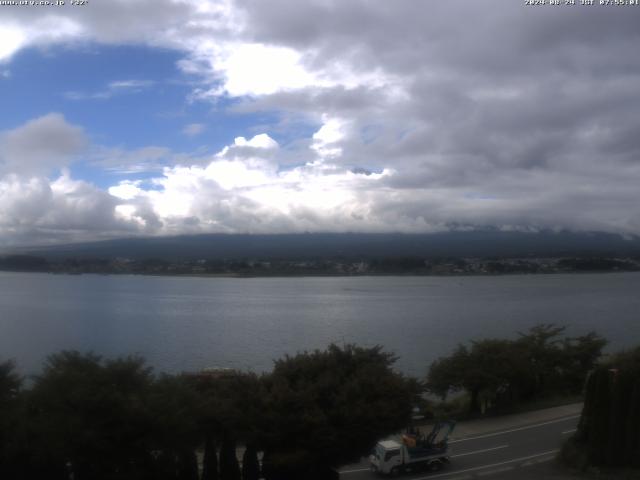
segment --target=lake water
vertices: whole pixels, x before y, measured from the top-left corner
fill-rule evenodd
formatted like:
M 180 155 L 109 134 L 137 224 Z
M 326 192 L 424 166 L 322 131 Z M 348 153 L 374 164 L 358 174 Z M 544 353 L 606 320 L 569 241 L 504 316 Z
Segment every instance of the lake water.
M 466 277 L 353 277 L 289 278 L 216 278 L 29 274 L 0 272 L 0 359 L 14 358 L 23 373 L 37 373 L 45 356 L 63 349 L 91 350 L 104 355 L 139 353 L 158 371 L 176 372 L 214 366 L 260 371 L 269 371 L 275 358 L 298 351 L 326 347 L 330 342 L 355 343 L 365 346 L 380 344 L 400 357 L 397 368 L 408 374 L 423 375 L 431 361 L 450 352 L 457 343 L 484 337 L 515 337 L 518 332 L 543 321 L 567 325 L 569 334 L 581 334 L 594 329 L 610 340 L 610 350 L 640 344 L 640 273 Z

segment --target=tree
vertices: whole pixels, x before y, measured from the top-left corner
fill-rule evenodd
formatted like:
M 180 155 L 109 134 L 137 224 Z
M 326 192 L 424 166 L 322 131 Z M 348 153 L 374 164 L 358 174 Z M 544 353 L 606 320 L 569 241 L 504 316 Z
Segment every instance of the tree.
M 5 405 L 16 398 L 22 384 L 22 378 L 15 372 L 15 363 L 11 360 L 0 363 L 0 404 Z
M 527 371 L 524 354 L 518 346 L 511 341 L 495 339 L 472 341 L 470 350 L 461 344 L 450 357 L 443 357 L 432 363 L 427 378 L 427 387 L 429 391 L 444 398 L 448 393 L 463 390 L 467 391 L 470 396 L 469 412 L 473 414 L 480 413 L 482 409 L 481 398 L 485 400 L 485 410 L 489 403 L 494 403 L 500 397 L 513 402 L 523 387 L 524 382 L 527 377 Z
M 430 366 L 426 381 L 427 390 L 444 400 L 451 393 L 457 392 L 465 388 L 465 373 L 470 362 L 469 356 L 470 354 L 466 346 L 460 344 L 450 356 L 446 357 L 441 357 L 434 361 Z
M 147 397 L 152 380 L 150 370 L 139 357 L 130 357 L 103 362 L 99 356 L 66 351 L 49 357 L 46 361 L 43 374 L 36 378 L 33 388 L 29 395 L 30 424 L 34 441 L 32 445 L 32 464 L 34 469 L 52 473 L 49 477 L 64 476 L 70 469 L 77 480 L 108 478 L 118 474 L 118 478 L 140 478 L 149 461 L 148 434 L 151 421 L 147 407 Z
M 257 440 L 267 427 L 264 423 L 265 396 L 263 385 L 258 375 L 236 371 L 225 371 L 221 372 L 207 372 L 191 376 L 190 381 L 199 398 L 198 421 L 205 443 L 205 453 L 203 469 L 203 480 L 218 479 L 218 465 L 220 469 L 220 479 L 231 474 L 235 479 L 237 462 L 235 458 L 235 446 L 233 446 L 233 458 L 228 445 L 238 440 L 245 444 L 257 445 Z M 217 442 L 222 442 L 219 465 L 216 456 L 216 446 Z
M 362 348 L 351 345 L 340 347 L 331 344 L 327 350 L 302 353 L 276 361 L 272 374 L 264 378 L 267 395 L 267 404 L 264 415 L 268 424 L 260 440 L 264 450 L 263 473 L 267 479 L 312 478 L 318 472 L 353 461 L 369 452 L 379 438 L 397 431 L 409 423 L 416 384 L 391 369 L 396 357 L 383 351 L 381 347 Z
M 595 332 L 591 331 L 585 335 L 572 338 L 564 339 L 562 348 L 563 354 L 562 364 L 563 372 L 563 379 L 567 390 L 571 393 L 576 393 L 582 391 L 585 381 L 585 373 L 591 371 L 595 366 L 602 353 L 602 349 L 606 346 L 607 340 L 602 337 Z
M 248 444 L 243 455 L 242 466 L 242 480 L 259 480 L 260 476 L 260 467 L 257 455 L 257 451 L 255 446 L 251 444 Z
M 170 375 L 162 375 L 152 385 L 147 403 L 149 413 L 154 420 L 151 426 L 150 435 L 151 439 L 149 447 L 152 451 L 162 452 L 161 463 L 156 469 L 165 470 L 164 474 L 169 478 L 190 479 L 197 477 L 197 460 L 194 453 L 197 447 L 203 442 L 204 438 L 200 424 L 201 400 L 198 393 L 193 387 L 190 379 L 183 375 L 174 376 Z
M 482 410 L 482 399 L 485 408 L 492 404 L 498 407 L 507 407 L 521 401 L 549 394 L 579 393 L 587 374 L 599 357 L 606 341 L 594 332 L 575 338 L 559 338 L 566 328 L 550 324 L 543 324 L 532 327 L 527 333 L 521 333 L 517 340 L 487 339 L 472 341 L 470 346 L 459 345 L 450 356 L 440 358 L 431 364 L 427 378 L 427 390 L 445 399 L 449 392 L 466 391 L 470 396 L 469 413 L 476 414 Z
M 18 453 L 19 445 L 23 433 L 22 428 L 23 417 L 20 402 L 20 391 L 22 384 L 22 379 L 15 370 L 15 364 L 11 361 L 0 363 L 0 478 L 11 478 L 21 467 L 21 462 L 18 458 Z
M 236 453 L 236 443 L 229 434 L 226 434 L 222 442 L 220 453 L 220 480 L 241 480 L 241 474 Z
M 533 327 L 526 333 L 519 332 L 520 337 L 518 341 L 519 345 L 524 349 L 528 358 L 528 366 L 534 378 L 534 383 L 532 386 L 531 396 L 534 396 L 551 387 L 556 387 L 562 383 L 557 381 L 560 373 L 560 367 L 566 358 L 561 348 L 561 341 L 558 337 L 567 329 L 563 326 L 557 326 L 553 324 L 540 324 Z
M 205 443 L 203 461 L 203 465 L 202 480 L 218 480 L 219 477 L 218 472 L 218 466 L 217 451 L 215 439 L 212 433 L 205 433 Z
M 640 412 L 640 347 L 633 350 L 612 356 L 610 360 L 597 367 L 590 375 L 586 386 L 585 401 L 577 432 L 571 442 L 586 452 L 588 464 L 600 466 L 640 467 Z

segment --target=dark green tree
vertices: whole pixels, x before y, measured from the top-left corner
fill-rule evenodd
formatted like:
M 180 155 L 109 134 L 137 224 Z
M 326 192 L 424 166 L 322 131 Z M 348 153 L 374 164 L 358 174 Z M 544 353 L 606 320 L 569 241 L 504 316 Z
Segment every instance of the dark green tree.
M 20 448 L 23 441 L 23 426 L 24 419 L 22 414 L 20 390 L 22 386 L 22 379 L 15 370 L 15 364 L 11 361 L 0 363 L 0 478 L 13 478 L 23 466 L 24 458 L 20 458 Z
M 428 391 L 440 397 L 444 400 L 450 394 L 465 389 L 465 373 L 470 363 L 470 353 L 467 347 L 460 344 L 450 356 L 438 358 L 430 366 L 426 383 Z
M 199 480 L 198 467 L 198 462 L 196 454 L 192 447 L 187 446 L 186 448 L 182 449 L 178 457 L 178 475 L 177 473 L 178 480 Z
M 33 388 L 29 395 L 29 406 L 32 441 L 32 464 L 34 468 L 54 472 L 51 478 L 55 478 L 55 472 L 72 472 L 77 480 L 111 478 L 141 478 L 149 463 L 148 435 L 150 423 L 146 400 L 152 380 L 150 370 L 140 358 L 132 357 L 103 362 L 99 356 L 74 352 L 63 352 L 47 358 L 43 374 L 36 378 Z
M 268 404 L 264 414 L 268 427 L 264 431 L 260 442 L 264 450 L 263 473 L 267 479 L 304 478 L 316 478 L 317 473 L 355 460 L 369 452 L 379 438 L 397 431 L 409 423 L 416 384 L 391 369 L 396 357 L 383 351 L 381 347 L 365 348 L 348 345 L 341 347 L 332 344 L 327 350 L 288 356 L 276 362 L 272 374 L 264 378 Z
M 257 451 L 255 446 L 251 444 L 248 444 L 243 455 L 242 466 L 242 480 L 259 480 L 260 476 L 260 467 L 257 455 Z
M 189 381 L 199 397 L 198 421 L 205 447 L 203 463 L 203 480 L 222 478 L 226 475 L 235 475 L 235 467 L 229 465 L 234 462 L 229 454 L 225 459 L 221 447 L 219 463 L 216 454 L 216 444 L 237 440 L 244 444 L 256 444 L 257 439 L 265 427 L 263 418 L 264 402 L 263 386 L 258 376 L 251 373 L 224 371 L 203 372 L 189 377 Z
M 571 442 L 586 452 L 587 463 L 598 466 L 623 466 L 640 467 L 640 394 L 640 347 L 633 350 L 616 355 L 595 369 L 590 375 L 586 385 L 585 401 L 577 432 Z
M 15 370 L 15 363 L 10 360 L 0 363 L 0 404 L 4 406 L 16 399 L 20 390 L 22 383 L 22 379 Z
M 485 407 L 492 405 L 497 408 L 508 407 L 519 402 L 550 394 L 572 394 L 579 393 L 587 375 L 599 357 L 606 341 L 594 332 L 575 338 L 559 338 L 565 329 L 549 324 L 535 326 L 515 340 L 491 339 L 472 341 L 470 346 L 459 345 L 450 356 L 440 358 L 431 364 L 426 384 L 429 391 L 444 398 L 449 392 L 466 391 L 470 397 L 469 408 L 470 414 L 482 411 L 482 400 Z
M 226 434 L 223 439 L 220 451 L 220 480 L 241 480 L 241 474 L 236 452 L 236 443 L 230 435 L 231 434 Z
M 481 409 L 481 399 L 485 400 L 485 407 L 499 400 L 511 402 L 516 401 L 522 391 L 526 389 L 530 375 L 527 369 L 525 354 L 519 346 L 512 341 L 492 339 L 471 342 L 471 348 L 460 345 L 451 356 L 441 358 L 432 363 L 427 378 L 427 390 L 444 398 L 448 393 L 463 390 L 468 392 L 470 397 L 469 411 L 473 414 L 479 413 Z
M 205 433 L 205 441 L 203 461 L 203 465 L 202 480 L 219 480 L 218 469 L 217 449 L 214 435 L 211 433 Z
M 166 474 L 174 478 L 185 479 L 192 478 L 197 469 L 195 450 L 204 442 L 204 438 L 199 421 L 200 417 L 201 400 L 190 379 L 186 376 L 161 375 L 152 386 L 148 401 L 148 411 L 154 420 L 151 429 L 151 451 L 162 452 L 160 469 L 170 469 Z
M 563 339 L 561 364 L 563 385 L 568 393 L 577 393 L 583 390 L 585 383 L 585 374 L 593 369 L 601 356 L 603 348 L 607 345 L 607 340 L 602 337 L 597 333 L 592 331 L 585 335 L 572 338 L 567 338 Z
M 549 324 L 540 324 L 533 327 L 526 333 L 519 333 L 520 337 L 518 343 L 525 352 L 528 358 L 528 367 L 534 381 L 532 387 L 531 396 L 535 396 L 546 389 L 556 387 L 562 383 L 559 379 L 562 365 L 567 359 L 563 352 L 561 345 L 562 340 L 558 337 L 566 331 L 566 327 Z

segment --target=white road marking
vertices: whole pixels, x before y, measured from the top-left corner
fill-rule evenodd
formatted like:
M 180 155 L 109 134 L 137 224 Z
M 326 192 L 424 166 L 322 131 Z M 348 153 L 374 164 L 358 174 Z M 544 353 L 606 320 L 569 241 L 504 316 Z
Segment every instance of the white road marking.
M 572 416 L 532 425 L 502 431 L 488 434 L 454 440 L 447 442 L 450 444 L 479 439 L 491 437 L 508 433 L 530 429 L 552 424 L 566 421 L 578 418 L 581 416 L 579 415 Z
M 512 466 L 506 466 L 508 467 L 503 467 L 486 471 L 482 472 L 480 472 L 476 475 L 481 476 L 493 475 L 507 471 L 513 470 L 515 468 Z
M 339 471 L 339 474 L 345 474 L 361 472 L 366 471 L 370 471 L 370 468 L 363 468 L 359 469 L 345 470 Z
M 470 455 L 475 454 L 482 453 L 486 452 L 501 449 L 506 448 L 510 445 L 503 445 L 495 447 L 489 448 L 488 448 L 480 450 L 469 452 L 458 454 L 451 455 L 450 457 L 453 458 L 461 457 Z
M 539 457 L 556 453 L 560 450 L 556 449 L 554 450 L 548 451 L 540 453 L 505 461 L 492 464 L 485 465 L 452 472 L 432 475 L 411 479 L 414 480 L 429 480 L 435 478 L 439 478 L 473 471 L 482 470 L 488 468 L 498 467 L 506 464 L 528 460 Z
M 551 456 L 548 458 L 543 458 L 535 460 L 534 463 L 536 463 L 536 464 L 548 462 L 554 460 L 555 456 Z
M 520 466 L 525 467 L 546 462 L 553 460 L 556 456 L 551 456 L 547 458 L 536 459 L 527 461 L 521 464 L 520 465 Z
M 566 435 L 564 434 L 569 434 L 577 431 L 577 429 L 575 428 L 573 429 L 572 429 L 561 432 L 561 434 Z

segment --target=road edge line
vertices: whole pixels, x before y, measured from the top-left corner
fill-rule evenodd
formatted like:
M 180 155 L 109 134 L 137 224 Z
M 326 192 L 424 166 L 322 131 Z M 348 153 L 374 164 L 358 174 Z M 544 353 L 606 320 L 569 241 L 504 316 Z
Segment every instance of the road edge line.
M 579 418 L 582 416 L 578 414 L 549 421 L 540 423 L 497 432 L 462 438 L 461 439 L 451 440 L 447 443 L 451 444 L 485 438 L 529 429 L 561 422 Z
M 437 478 L 469 472 L 504 465 L 511 463 L 522 461 L 555 453 L 559 452 L 559 449 L 549 451 L 510 460 L 482 466 L 474 467 L 466 469 L 434 475 L 430 475 L 426 477 L 419 477 L 411 480 L 429 480 L 433 478 Z

